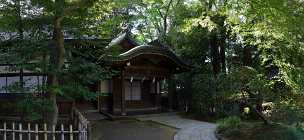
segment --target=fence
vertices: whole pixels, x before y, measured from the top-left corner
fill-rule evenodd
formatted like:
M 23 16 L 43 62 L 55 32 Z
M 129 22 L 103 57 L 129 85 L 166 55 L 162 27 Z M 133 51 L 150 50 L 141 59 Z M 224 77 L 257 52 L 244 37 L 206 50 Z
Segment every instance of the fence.
M 92 137 L 91 132 L 91 125 L 90 123 L 77 108 L 73 107 L 72 110 L 71 118 L 72 122 L 72 125 L 73 123 L 76 127 L 78 124 L 78 129 L 81 130 L 86 130 L 86 133 L 85 133 L 80 137 L 83 138 L 79 140 L 92 140 L 91 135 Z
M 55 126 L 55 125 L 39 124 L 35 124 L 27 123 L 29 124 L 15 123 L 3 123 L 3 126 L 0 126 L 0 140 L 90 140 L 90 136 L 89 134 L 90 128 L 89 121 L 75 108 L 73 108 L 72 118 L 74 125 L 70 124 L 71 125 L 65 125 L 63 124 Z

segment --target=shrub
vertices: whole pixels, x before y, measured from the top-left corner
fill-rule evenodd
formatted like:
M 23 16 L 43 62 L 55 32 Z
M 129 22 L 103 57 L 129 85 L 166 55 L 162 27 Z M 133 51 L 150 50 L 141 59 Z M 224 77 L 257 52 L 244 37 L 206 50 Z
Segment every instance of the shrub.
M 296 126 L 280 124 L 274 123 L 276 124 L 272 124 L 266 125 L 261 122 L 241 122 L 239 118 L 235 117 L 230 117 L 220 121 L 218 126 L 219 134 L 224 138 L 226 138 L 230 140 L 304 140 L 304 132 L 302 128 L 301 123 Z
M 225 118 L 218 121 L 218 130 L 221 131 L 231 129 L 238 129 L 241 125 L 241 120 L 240 118 L 236 116 L 232 116 L 232 117 Z
M 276 124 L 272 125 L 264 125 L 261 127 L 257 127 L 258 129 L 253 133 L 256 133 L 256 135 L 253 135 L 252 139 L 253 138 L 257 140 L 303 140 L 304 138 L 304 132 L 293 126 L 291 126 L 280 124 Z
M 289 125 L 297 123 L 302 122 L 304 121 L 304 115 L 303 106 L 296 106 L 291 103 L 287 104 L 280 104 L 273 110 L 271 115 L 270 118 L 272 121 L 287 124 Z

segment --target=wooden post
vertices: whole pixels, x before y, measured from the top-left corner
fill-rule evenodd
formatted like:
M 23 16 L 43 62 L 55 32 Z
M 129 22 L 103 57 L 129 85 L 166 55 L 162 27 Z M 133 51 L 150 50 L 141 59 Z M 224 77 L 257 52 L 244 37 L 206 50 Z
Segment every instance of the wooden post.
M 4 127 L 3 125 L 4 129 L 3 127 L 4 134 L 3 135 L 4 140 L 6 140 L 6 122 L 4 122 Z
M 174 105 L 174 99 L 175 85 L 173 77 L 173 75 L 170 75 L 168 81 L 168 95 L 169 107 L 169 111 L 173 111 Z
M 155 89 L 156 93 L 155 98 L 156 102 L 156 106 L 159 112 L 160 110 L 161 112 L 161 96 L 159 88 L 160 88 L 160 84 L 158 80 L 155 84 Z
M 12 139 L 15 140 L 15 123 L 13 121 L 12 126 L 12 131 L 13 129 L 12 134 Z
M 121 115 L 124 116 L 126 115 L 126 106 L 125 93 L 125 89 L 124 82 L 125 78 L 124 73 L 125 75 L 124 70 L 121 70 Z
M 44 123 L 44 140 L 47 140 L 48 139 L 47 130 L 47 125 L 48 124 Z
M 61 140 L 64 140 L 64 126 L 65 125 L 61 124 Z
M 88 123 L 87 126 L 87 131 L 88 135 L 87 133 L 88 140 L 93 140 L 92 133 L 92 128 L 90 123 Z
M 19 123 L 19 140 L 22 140 L 22 125 L 23 124 Z
M 38 124 L 35 124 L 35 140 L 39 140 L 38 131 Z
M 55 133 L 56 133 L 55 129 L 55 125 L 52 125 L 52 139 L 55 140 L 56 140 L 56 136 Z
M 70 125 L 69 130 L 70 135 L 70 139 L 68 140 L 73 140 L 73 130 L 72 125 Z
M 28 131 L 27 129 L 28 133 L 28 140 L 31 140 L 31 126 L 29 122 L 27 128 L 28 126 Z
M 81 140 L 81 126 L 82 125 L 78 124 L 78 140 Z
M 78 123 L 78 132 L 79 130 L 78 135 L 78 140 L 82 140 L 82 128 L 81 123 Z
M 98 112 L 101 112 L 100 101 L 100 96 L 102 95 L 98 95 L 97 98 L 97 108 Z M 96 82 L 98 83 L 98 87 L 97 85 L 98 89 L 98 92 L 101 93 L 101 81 Z

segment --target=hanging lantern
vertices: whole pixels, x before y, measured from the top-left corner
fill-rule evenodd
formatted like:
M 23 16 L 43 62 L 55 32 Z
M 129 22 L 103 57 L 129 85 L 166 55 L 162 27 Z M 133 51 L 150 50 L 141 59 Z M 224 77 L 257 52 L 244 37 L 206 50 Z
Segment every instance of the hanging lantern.
M 133 75 L 130 80 L 131 84 L 133 81 Z

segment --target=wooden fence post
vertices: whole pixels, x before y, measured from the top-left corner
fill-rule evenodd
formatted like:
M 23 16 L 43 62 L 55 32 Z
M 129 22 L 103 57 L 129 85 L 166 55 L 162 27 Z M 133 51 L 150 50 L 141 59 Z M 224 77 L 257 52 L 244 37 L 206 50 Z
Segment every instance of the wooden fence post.
M 39 140 L 38 129 L 38 124 L 35 124 L 35 140 Z
M 55 129 L 55 125 L 52 125 L 52 139 L 55 140 L 56 140 L 56 136 L 55 133 L 56 133 Z
M 78 140 L 81 140 L 82 138 L 82 133 L 81 124 L 79 122 L 78 127 L 78 132 L 79 130 L 78 135 Z
M 47 125 L 48 124 L 44 123 L 44 140 L 47 140 L 48 139 L 47 130 Z
M 6 140 L 6 130 L 7 132 L 6 127 L 6 122 L 4 122 L 4 127 L 3 125 L 4 129 L 3 127 L 4 133 L 3 135 L 5 136 L 3 136 L 4 140 Z
M 22 140 L 22 125 L 23 124 L 19 123 L 19 140 Z
M 92 135 L 92 130 L 90 122 L 88 122 L 87 127 L 87 134 L 88 132 L 87 136 L 89 140 L 93 140 Z
M 31 126 L 29 122 L 28 124 L 28 131 L 27 129 L 28 135 L 28 140 L 31 140 Z
M 15 123 L 13 121 L 12 126 L 12 139 L 15 140 Z
M 61 140 L 64 140 L 64 126 L 65 125 L 61 124 Z
M 70 140 L 73 140 L 73 129 L 71 124 L 69 128 L 70 132 L 69 130 L 70 134 Z
M 88 138 L 88 130 L 89 132 L 88 127 L 88 122 L 85 126 L 86 129 L 84 135 L 85 133 L 85 138 L 83 139 L 88 140 L 89 136 Z

